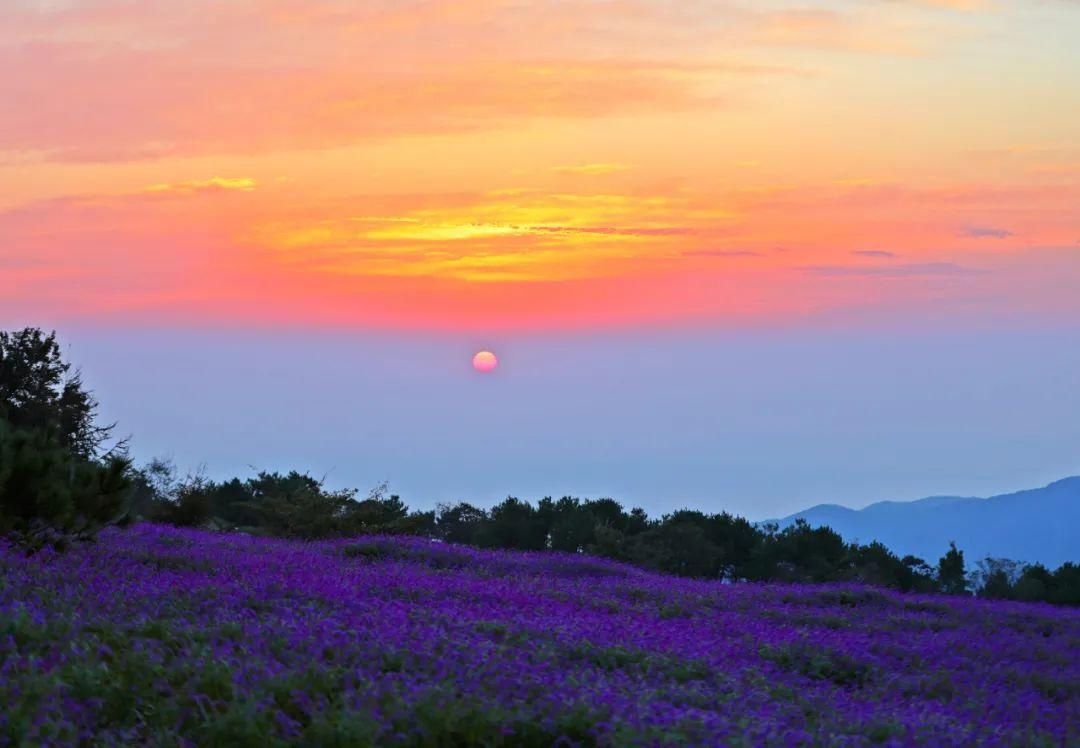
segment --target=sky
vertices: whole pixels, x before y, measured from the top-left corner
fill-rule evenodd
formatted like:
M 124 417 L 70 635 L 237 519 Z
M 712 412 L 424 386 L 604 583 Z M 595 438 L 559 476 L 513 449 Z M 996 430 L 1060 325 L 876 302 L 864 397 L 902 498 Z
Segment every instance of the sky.
M 487 503 L 503 495 L 611 495 L 659 511 L 686 504 L 765 517 L 825 500 L 857 505 L 877 499 L 1015 489 L 1080 471 L 1078 406 L 1080 304 L 1080 4 L 1074 0 L 550 0 L 186 0 L 5 0 L 0 18 L 0 327 L 56 326 L 142 460 L 161 453 L 212 472 L 298 466 L 351 486 L 386 480 L 416 505 L 457 497 Z M 471 354 L 486 346 L 503 361 L 489 376 L 468 369 Z

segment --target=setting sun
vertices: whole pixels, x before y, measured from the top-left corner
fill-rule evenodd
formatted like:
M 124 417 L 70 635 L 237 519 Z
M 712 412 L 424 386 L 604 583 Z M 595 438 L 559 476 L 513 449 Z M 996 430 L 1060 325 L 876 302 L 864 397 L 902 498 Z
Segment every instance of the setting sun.
M 472 360 L 473 368 L 480 372 L 485 373 L 493 371 L 498 365 L 498 359 L 492 352 L 484 350 L 476 353 Z

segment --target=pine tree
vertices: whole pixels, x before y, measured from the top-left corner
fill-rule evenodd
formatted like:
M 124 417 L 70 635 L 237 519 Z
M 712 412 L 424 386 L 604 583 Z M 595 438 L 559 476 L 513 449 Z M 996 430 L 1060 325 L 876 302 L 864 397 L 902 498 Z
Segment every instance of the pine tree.
M 96 401 L 62 357 L 55 333 L 45 334 L 40 329 L 28 328 L 12 333 L 0 332 L 0 532 L 35 548 L 48 544 L 61 546 L 73 539 L 90 539 L 103 524 L 120 521 L 126 514 L 130 490 L 130 463 L 120 450 L 101 456 L 100 447 L 112 429 L 95 424 Z
M 963 552 L 957 548 L 955 542 L 950 542 L 950 548 L 939 561 L 938 568 L 938 580 L 941 591 L 947 594 L 963 595 L 967 593 L 967 582 Z

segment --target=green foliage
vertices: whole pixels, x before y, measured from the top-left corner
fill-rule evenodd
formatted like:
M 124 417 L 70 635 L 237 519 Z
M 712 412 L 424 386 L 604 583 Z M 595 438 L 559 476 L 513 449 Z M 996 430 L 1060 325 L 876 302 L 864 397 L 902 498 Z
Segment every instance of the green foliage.
M 803 520 L 799 520 L 782 531 L 768 536 L 763 555 L 766 569 L 772 566 L 769 578 L 803 582 L 819 582 L 832 581 L 841 577 L 843 568 L 850 566 L 847 547 L 839 534 L 827 527 L 812 527 Z
M 48 545 L 61 549 L 73 540 L 90 539 L 101 526 L 126 518 L 131 485 L 129 474 L 130 462 L 121 454 L 98 456 L 98 448 L 110 429 L 94 426 L 93 417 L 96 404 L 90 394 L 83 390 L 78 375 L 67 376 L 70 367 L 62 361 L 55 337 L 30 328 L 16 333 L 0 332 L 0 533 L 16 539 L 32 550 Z
M 448 542 L 476 545 L 481 532 L 488 519 L 487 512 L 468 503 L 462 502 L 455 505 L 442 504 L 437 507 L 435 514 L 435 536 Z
M 410 512 L 404 502 L 381 485 L 361 500 L 353 490 L 328 491 L 320 480 L 303 473 L 261 473 L 247 480 L 235 479 L 219 483 L 195 476 L 178 479 L 172 464 L 158 459 L 136 472 L 136 506 L 141 517 L 182 525 L 238 529 L 254 533 L 310 539 L 368 534 L 407 534 L 480 547 L 588 553 L 678 575 L 730 581 L 854 582 L 913 592 L 967 593 L 963 553 L 953 545 L 934 569 L 916 556 L 899 557 L 880 543 L 848 544 L 829 527 L 812 527 L 802 520 L 782 530 L 770 525 L 759 526 L 725 512 L 713 515 L 682 509 L 654 521 L 637 507 L 628 512 L 613 499 L 544 498 L 535 505 L 511 496 L 488 511 L 465 502 L 439 505 L 434 512 Z M 1005 562 L 1012 565 L 1008 575 L 986 573 L 972 577 L 981 596 L 1080 604 L 1080 569 L 1068 564 L 1057 572 Z M 382 557 L 387 551 L 377 542 L 364 541 L 345 547 L 344 554 L 359 559 Z M 452 568 L 458 563 L 453 554 L 431 549 L 431 565 L 437 568 Z
M 353 491 L 333 492 L 324 491 L 321 482 L 311 476 L 293 471 L 285 475 L 264 472 L 248 482 L 249 500 L 242 505 L 258 518 L 260 527 L 277 536 L 311 539 L 347 532 L 344 521 L 354 495 Z
M 713 669 L 707 662 L 696 659 L 681 658 L 635 648 L 630 648 L 618 645 L 605 647 L 586 642 L 582 642 L 566 650 L 566 657 L 571 662 L 584 662 L 593 667 L 608 671 L 627 670 L 636 671 L 643 674 L 660 673 L 680 683 L 707 679 L 713 676 Z
M 509 497 L 491 509 L 485 531 L 480 536 L 481 544 L 495 547 L 525 550 L 543 550 L 547 544 L 548 529 L 529 503 L 513 497 Z
M 954 541 L 944 556 L 939 560 L 938 569 L 938 582 L 940 590 L 948 594 L 962 595 L 967 594 L 967 584 L 963 552 L 957 548 Z
M 46 432 L 63 447 L 83 458 L 93 458 L 113 428 L 95 424 L 96 401 L 82 385 L 80 373 L 71 371 L 71 366 L 63 360 L 55 332 L 47 334 L 35 327 L 11 332 L 0 331 L 0 417 L 14 430 Z
M 657 525 L 634 537 L 629 544 L 628 556 L 631 561 L 646 567 L 692 577 L 715 577 L 719 566 L 719 549 L 709 539 L 707 529 L 702 523 L 680 516 L 667 518 Z
M 551 497 L 546 497 L 539 502 L 536 513 L 539 519 L 549 527 L 549 547 L 553 550 L 577 553 L 587 548 L 595 541 L 597 520 L 593 512 L 582 506 L 580 499 L 565 496 L 554 502 Z
M 385 495 L 385 486 L 379 486 L 364 499 L 358 501 L 355 490 L 332 491 L 325 488 L 321 480 L 297 471 L 287 473 L 263 472 L 245 481 L 236 478 L 219 483 L 194 473 L 179 479 L 171 462 L 157 459 L 135 472 L 135 506 L 139 517 L 180 526 L 201 526 L 236 529 L 283 537 L 313 539 L 371 533 L 409 534 L 432 534 L 436 515 L 432 512 L 411 513 L 397 495 Z
M 933 571 L 925 561 L 910 555 L 900 559 L 881 543 L 876 541 L 866 545 L 853 544 L 848 547 L 846 559 L 846 568 L 839 573 L 839 578 L 848 581 L 859 582 L 872 585 L 893 587 L 906 592 L 932 592 L 937 589 Z
M 1070 605 L 1080 605 L 1080 566 L 1068 562 L 1052 572 L 1040 564 L 1026 565 L 1006 559 L 987 558 L 979 562 L 977 570 L 972 576 L 972 585 L 976 595 L 983 598 L 1015 600 L 1027 602 L 1040 601 Z
M 846 653 L 829 649 L 806 642 L 800 641 L 781 645 L 767 645 L 762 647 L 760 651 L 762 658 L 770 661 L 784 669 L 800 673 L 812 679 L 832 681 L 836 685 L 855 688 L 864 686 L 874 677 L 874 671 L 867 663 L 861 662 Z
M 434 542 L 428 547 L 410 546 L 397 544 L 383 539 L 366 539 L 346 546 L 342 549 L 343 556 L 350 558 L 372 561 L 392 559 L 422 563 L 436 569 L 459 569 L 468 565 L 468 558 L 451 549 Z
M 1023 566 L 1017 562 L 1006 559 L 987 558 L 977 563 L 977 570 L 971 575 L 974 588 L 978 597 L 997 599 L 1008 599 L 1013 596 L 1014 587 L 1023 571 Z
M 203 478 L 196 476 L 186 480 L 177 488 L 175 501 L 163 510 L 163 519 L 178 526 L 198 527 L 206 525 L 212 515 L 212 499 L 209 482 Z

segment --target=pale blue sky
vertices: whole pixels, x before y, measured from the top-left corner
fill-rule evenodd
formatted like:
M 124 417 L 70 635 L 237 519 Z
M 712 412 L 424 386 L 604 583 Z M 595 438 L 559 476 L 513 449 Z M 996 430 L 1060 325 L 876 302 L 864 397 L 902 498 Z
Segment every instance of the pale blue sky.
M 532 499 L 547 495 L 611 496 L 658 514 L 684 505 L 766 519 L 824 501 L 858 506 L 880 499 L 912 499 L 935 493 L 982 495 L 1035 486 L 1080 470 L 1080 331 L 885 332 L 792 330 L 737 333 L 699 330 L 483 338 L 346 332 L 131 331 L 70 328 L 61 334 L 102 403 L 102 413 L 132 435 L 137 459 L 169 454 L 183 469 L 203 465 L 213 478 L 264 469 L 296 468 L 327 476 L 329 485 L 367 488 L 384 479 L 414 507 L 430 507 L 437 501 L 463 499 L 486 505 L 509 494 Z M 483 346 L 497 350 L 503 362 L 495 375 L 479 375 L 469 367 L 470 356 Z

